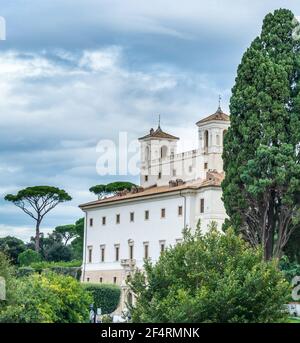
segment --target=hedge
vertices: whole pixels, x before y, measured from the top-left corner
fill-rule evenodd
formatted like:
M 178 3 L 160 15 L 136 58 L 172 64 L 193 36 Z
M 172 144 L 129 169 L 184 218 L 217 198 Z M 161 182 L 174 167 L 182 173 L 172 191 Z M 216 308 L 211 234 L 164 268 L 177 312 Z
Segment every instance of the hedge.
M 118 306 L 120 300 L 121 290 L 117 285 L 106 284 L 102 284 L 82 283 L 83 287 L 90 292 L 93 297 L 94 301 L 94 308 L 101 308 L 103 314 L 109 314 L 116 310 Z
M 35 271 L 32 267 L 26 266 L 28 267 L 19 267 L 17 270 L 17 277 L 22 277 L 31 275 L 35 273 Z

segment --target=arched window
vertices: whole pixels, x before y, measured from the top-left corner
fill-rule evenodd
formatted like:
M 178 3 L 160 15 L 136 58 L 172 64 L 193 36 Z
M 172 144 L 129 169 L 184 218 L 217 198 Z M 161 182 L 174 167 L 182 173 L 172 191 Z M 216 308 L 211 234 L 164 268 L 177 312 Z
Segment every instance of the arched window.
M 162 146 L 160 150 L 160 158 L 163 158 L 167 156 L 167 152 L 168 150 L 167 146 Z
M 205 130 L 204 135 L 204 148 L 207 149 L 208 147 L 209 139 L 209 135 L 207 130 Z
M 150 150 L 148 146 L 147 146 L 145 150 L 145 159 L 147 162 L 150 158 Z

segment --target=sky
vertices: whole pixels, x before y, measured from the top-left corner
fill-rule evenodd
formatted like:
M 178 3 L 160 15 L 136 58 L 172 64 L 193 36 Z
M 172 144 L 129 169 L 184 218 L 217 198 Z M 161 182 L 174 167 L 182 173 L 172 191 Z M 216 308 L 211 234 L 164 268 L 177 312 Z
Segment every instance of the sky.
M 159 113 L 163 130 L 180 137 L 179 151 L 197 147 L 196 128 L 195 123 L 202 118 L 215 112 L 218 105 L 218 95 L 222 95 L 222 109 L 228 113 L 231 90 L 242 55 L 252 41 L 260 32 L 263 18 L 268 13 L 278 8 L 290 8 L 296 16 L 300 15 L 300 0 L 254 0 L 250 1 L 238 0 L 187 0 L 183 1 L 159 0 L 0 0 L 0 15 L 6 20 L 6 41 L 0 41 L 0 237 L 12 235 L 28 241 L 35 231 L 32 219 L 15 206 L 2 200 L 5 195 L 26 187 L 38 185 L 52 185 L 66 190 L 74 199 L 70 202 L 61 204 L 49 213 L 42 224 L 42 231 L 46 234 L 59 225 L 74 223 L 83 214 L 77 205 L 96 199 L 88 190 L 92 185 L 121 180 L 138 181 L 137 175 L 99 175 L 96 167 L 99 156 L 99 141 L 111 140 L 118 146 L 119 132 L 128 133 L 128 142 L 146 134 L 151 127 L 156 127 Z

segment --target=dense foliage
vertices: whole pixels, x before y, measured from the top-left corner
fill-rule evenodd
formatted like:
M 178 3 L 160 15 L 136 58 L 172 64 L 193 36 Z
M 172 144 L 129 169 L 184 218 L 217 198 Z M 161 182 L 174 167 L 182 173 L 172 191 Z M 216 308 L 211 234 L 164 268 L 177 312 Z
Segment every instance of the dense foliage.
M 62 276 L 54 273 L 48 273 L 46 274 L 36 274 L 26 277 L 20 278 L 15 280 L 14 290 L 15 294 L 14 298 L 14 302 L 0 310 L 0 322 L 9 323 L 77 323 L 88 322 L 89 318 L 89 306 L 92 301 L 91 296 L 82 287 L 78 281 L 71 277 Z
M 18 256 L 18 262 L 20 266 L 28 266 L 33 263 L 42 261 L 41 260 L 41 255 L 37 252 L 31 249 L 27 249 Z
M 21 240 L 15 237 L 9 236 L 1 238 L 0 239 L 0 251 L 6 254 L 14 264 L 17 264 L 19 254 L 20 254 L 26 250 L 26 246 L 24 242 Z
M 264 259 L 269 259 L 273 256 L 280 257 L 285 246 L 293 230 L 299 223 L 300 175 L 299 151 L 300 131 L 300 40 L 295 38 L 293 32 L 299 24 L 290 10 L 281 9 L 267 15 L 264 20 L 261 34 L 252 43 L 250 47 L 245 53 L 239 66 L 230 102 L 230 114 L 231 125 L 225 136 L 223 159 L 224 161 L 225 179 L 223 183 L 223 198 L 226 210 L 230 218 L 230 225 L 243 232 L 244 237 L 254 246 L 259 245 L 264 249 Z
M 285 320 L 285 315 L 282 309 L 287 300 L 290 293 L 289 285 L 285 280 L 283 274 L 278 270 L 276 261 L 263 262 L 261 250 L 252 248 L 245 241 L 234 234 L 233 230 L 229 229 L 223 236 L 213 226 L 208 233 L 204 235 L 197 229 L 194 235 L 190 230 L 185 230 L 183 242 L 165 251 L 155 266 L 149 261 L 145 262 L 145 272 L 137 271 L 129 284 L 137 299 L 136 305 L 132 308 L 133 322 L 167 322 L 171 323 L 182 322 L 190 323 L 213 322 L 276 322 Z
M 120 299 L 121 292 L 120 287 L 116 286 L 117 285 L 103 284 L 98 284 L 86 283 L 82 286 L 93 295 L 93 300 L 94 308 L 101 308 L 103 314 L 109 314 L 113 312 L 118 306 Z
M 15 287 L 14 283 L 15 277 L 15 269 L 10 262 L 8 257 L 4 253 L 0 251 L 0 277 L 4 278 L 4 279 L 6 283 L 6 301 L 0 301 L 0 312 L 4 306 L 11 303 L 14 299 L 14 291 Z

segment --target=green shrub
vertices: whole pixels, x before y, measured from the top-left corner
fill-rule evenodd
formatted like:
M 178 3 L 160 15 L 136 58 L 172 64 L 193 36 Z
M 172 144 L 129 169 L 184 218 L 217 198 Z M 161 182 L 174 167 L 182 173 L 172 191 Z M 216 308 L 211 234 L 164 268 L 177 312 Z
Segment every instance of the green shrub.
M 18 262 L 20 266 L 28 266 L 35 262 L 40 262 L 41 260 L 41 255 L 37 252 L 31 249 L 28 249 L 18 255 Z
M 105 284 L 101 284 L 83 283 L 83 288 L 90 292 L 93 297 L 93 303 L 95 308 L 101 308 L 103 314 L 109 314 L 116 310 L 118 306 L 120 299 L 121 292 L 120 287 L 115 285 Z
M 14 297 L 14 293 L 15 285 L 14 286 L 15 280 L 15 267 L 13 266 L 12 265 L 10 260 L 8 256 L 2 252 L 0 250 L 0 277 L 4 278 L 6 285 L 6 300 L 4 301 L 0 300 L 0 312 L 2 307 L 8 304 L 13 301 Z
M 279 263 L 280 268 L 283 272 L 286 278 L 290 283 L 294 277 L 300 275 L 300 266 L 298 263 L 294 262 L 290 262 L 288 258 L 285 255 L 280 261 L 280 265 Z
M 51 273 L 35 274 L 37 273 L 28 277 L 20 278 L 15 281 L 14 287 L 16 294 L 15 301 L 11 304 L 5 307 L 0 313 L 0 322 L 5 323 L 79 323 L 88 322 L 89 318 L 89 306 L 92 301 L 92 297 L 87 291 L 83 289 L 80 283 L 73 278 Z
M 129 284 L 132 291 L 136 296 L 136 304 L 131 310 L 133 322 L 178 323 L 193 323 L 210 322 L 221 323 L 238 322 L 245 323 L 276 322 L 287 321 L 287 316 L 282 310 L 290 295 L 290 287 L 283 274 L 278 269 L 277 261 L 264 262 L 261 249 L 253 249 L 229 228 L 224 235 L 212 227 L 204 236 L 198 228 L 193 235 L 190 230 L 185 230 L 183 242 L 165 251 L 156 264 L 146 261 L 144 266 L 145 272 L 137 271 Z
M 26 266 L 28 267 L 21 267 L 17 269 L 17 277 L 22 277 L 31 275 L 35 273 L 35 271 L 32 267 Z

